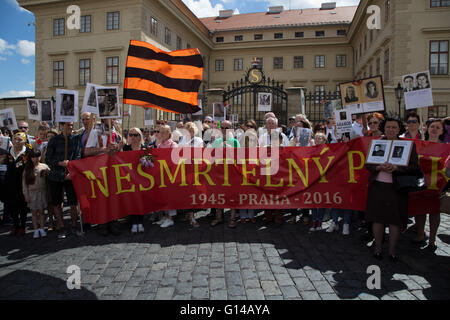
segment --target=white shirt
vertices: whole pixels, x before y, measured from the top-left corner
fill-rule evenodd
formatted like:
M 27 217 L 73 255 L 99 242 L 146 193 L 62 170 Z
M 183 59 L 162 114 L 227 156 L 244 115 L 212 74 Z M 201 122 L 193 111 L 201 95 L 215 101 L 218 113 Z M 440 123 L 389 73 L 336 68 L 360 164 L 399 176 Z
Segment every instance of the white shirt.
M 266 132 L 259 137 L 259 146 L 262 147 L 270 146 L 271 145 L 271 135 L 270 135 Z M 284 146 L 288 146 L 290 145 L 289 140 L 284 133 L 281 133 L 282 138 L 281 145 Z M 274 136 L 277 137 L 279 133 L 278 131 L 274 130 L 275 131 Z M 272 142 L 275 143 L 273 140 Z
M 104 134 L 102 136 L 100 131 L 96 129 L 92 129 L 89 136 L 85 147 L 88 148 L 97 148 L 101 147 L 99 145 L 98 136 L 101 135 L 102 143 L 103 143 L 103 147 L 107 147 L 108 135 Z M 113 132 L 115 132 L 115 130 L 113 127 Z M 116 135 L 117 137 L 117 132 Z
M 362 137 L 363 136 L 365 135 L 362 133 L 363 127 L 363 125 L 359 124 L 356 120 L 352 125 L 352 130 L 353 135 Z
M 334 133 L 335 131 L 334 132 L 335 127 L 333 126 L 330 130 L 327 125 L 326 128 L 326 134 L 327 140 L 330 134 L 331 136 L 331 142 L 329 143 L 337 143 L 337 139 Z
M 14 148 L 13 146 L 10 150 L 10 153 L 14 159 L 15 160 L 26 151 L 26 147 L 24 145 L 22 149 L 18 154 L 15 154 Z
M 204 144 L 203 140 L 199 137 L 195 137 L 189 140 L 185 137 L 183 136 L 179 142 L 179 146 L 182 147 L 203 147 L 204 145 Z

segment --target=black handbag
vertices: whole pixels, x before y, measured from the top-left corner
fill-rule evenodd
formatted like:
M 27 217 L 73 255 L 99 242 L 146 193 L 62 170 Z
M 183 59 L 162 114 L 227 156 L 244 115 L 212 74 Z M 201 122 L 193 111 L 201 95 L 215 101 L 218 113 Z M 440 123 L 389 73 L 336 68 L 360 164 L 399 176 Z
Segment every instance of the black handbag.
M 394 186 L 397 191 L 407 193 L 412 192 L 416 192 L 424 190 L 428 187 L 425 182 L 425 177 L 422 171 L 420 170 L 414 175 L 394 175 L 393 178 Z

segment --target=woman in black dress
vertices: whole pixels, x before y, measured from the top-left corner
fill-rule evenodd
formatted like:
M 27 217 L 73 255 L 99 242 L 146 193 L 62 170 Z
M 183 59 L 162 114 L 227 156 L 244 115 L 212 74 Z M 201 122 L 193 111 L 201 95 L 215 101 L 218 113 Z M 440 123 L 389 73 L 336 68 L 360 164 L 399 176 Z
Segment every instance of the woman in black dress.
M 382 242 L 385 226 L 389 224 L 389 257 L 394 262 L 398 260 L 396 249 L 397 242 L 400 234 L 400 230 L 406 228 L 408 217 L 408 193 L 396 192 L 393 181 L 396 175 L 413 175 L 417 173 L 419 169 L 418 160 L 415 144 L 413 144 L 409 163 L 406 167 L 385 163 L 380 165 L 374 164 L 366 164 L 365 166 L 370 172 L 366 212 L 366 221 L 373 223 L 373 230 L 376 246 L 374 256 L 377 260 L 382 260 Z M 382 139 L 387 140 L 398 140 L 400 135 L 404 133 L 405 129 L 403 124 L 399 119 L 393 118 L 388 118 L 382 123 L 380 128 L 385 135 Z
M 130 143 L 123 146 L 123 151 L 133 151 L 145 149 L 143 135 L 140 129 L 135 127 L 130 129 L 128 135 L 128 142 Z M 138 233 L 136 232 L 144 233 L 143 220 L 143 215 L 131 215 L 131 222 L 132 226 L 131 233 Z
M 26 160 L 26 154 L 32 149 L 28 142 L 26 134 L 22 132 L 17 132 L 13 137 L 13 146 L 7 156 L 6 161 L 7 170 L 6 173 L 5 182 L 8 187 L 5 190 L 5 194 L 4 211 L 12 216 L 14 223 L 14 227 L 8 236 L 23 236 L 25 233 L 26 220 L 29 210 L 22 191 L 22 177 Z

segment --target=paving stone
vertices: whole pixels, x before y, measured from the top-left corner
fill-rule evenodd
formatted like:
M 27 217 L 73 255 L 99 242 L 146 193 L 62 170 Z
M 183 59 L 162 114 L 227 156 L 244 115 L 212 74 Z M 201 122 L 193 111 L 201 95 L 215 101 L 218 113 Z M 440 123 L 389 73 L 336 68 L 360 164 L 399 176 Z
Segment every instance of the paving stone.
M 194 287 L 192 290 L 192 299 L 195 300 L 202 299 L 200 300 L 205 300 L 209 299 L 209 288 L 207 287 Z
M 263 290 L 258 288 L 255 288 L 251 289 L 247 289 L 245 290 L 248 300 L 265 300 L 265 296 Z
M 312 283 L 308 278 L 295 278 L 293 279 L 296 286 L 300 292 L 307 291 L 315 290 L 315 288 Z
M 300 291 L 300 293 L 301 297 L 305 300 L 320 300 L 321 298 L 317 292 L 315 291 Z
M 291 277 L 288 275 L 281 274 L 277 274 L 275 273 L 274 275 L 279 286 L 294 286 L 295 284 Z
M 227 300 L 228 298 L 228 294 L 227 290 L 213 290 L 215 291 L 210 291 L 210 299 L 213 300 Z
M 157 290 L 155 298 L 155 300 L 171 300 L 173 296 L 175 289 L 174 287 L 159 287 Z
M 276 281 L 265 281 L 261 280 L 260 283 L 265 295 L 268 296 L 277 295 L 281 295 L 282 293 L 280 290 Z
M 178 282 L 176 285 L 175 289 L 175 293 L 178 294 L 182 294 L 180 295 L 186 294 L 190 294 L 192 290 L 192 283 L 190 282 Z
M 334 291 L 333 289 L 327 281 L 312 281 L 313 284 L 315 288 L 319 294 L 330 294 L 334 293 Z
M 209 281 L 209 286 L 212 292 L 213 291 L 218 290 L 226 288 L 226 282 L 225 278 L 211 278 Z

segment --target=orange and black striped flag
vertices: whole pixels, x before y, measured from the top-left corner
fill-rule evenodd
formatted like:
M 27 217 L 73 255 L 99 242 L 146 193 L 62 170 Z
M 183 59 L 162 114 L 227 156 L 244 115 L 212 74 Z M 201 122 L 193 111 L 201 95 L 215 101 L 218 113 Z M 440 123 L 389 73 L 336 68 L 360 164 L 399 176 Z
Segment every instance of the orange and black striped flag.
M 123 97 L 125 104 L 156 108 L 160 110 L 184 114 L 190 113 L 194 113 L 200 110 L 198 106 L 198 92 L 203 76 L 203 61 L 198 49 L 187 49 L 170 52 L 163 51 L 148 43 L 131 39 L 128 53 L 125 76 Z

